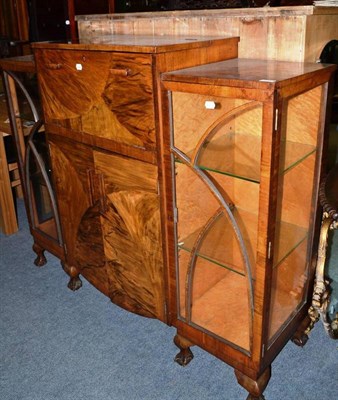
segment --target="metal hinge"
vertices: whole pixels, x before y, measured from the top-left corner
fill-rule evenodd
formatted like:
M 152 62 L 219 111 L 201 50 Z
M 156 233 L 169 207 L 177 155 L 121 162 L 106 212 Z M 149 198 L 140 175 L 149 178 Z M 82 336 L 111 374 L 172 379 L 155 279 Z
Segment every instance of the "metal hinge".
M 272 245 L 271 240 L 268 244 L 268 258 L 270 261 L 271 257 L 271 249 Z
M 177 223 L 178 221 L 178 210 L 175 206 L 174 211 L 174 222 Z
M 279 111 L 277 107 L 275 110 L 275 131 L 277 131 L 278 127 L 278 125 Z

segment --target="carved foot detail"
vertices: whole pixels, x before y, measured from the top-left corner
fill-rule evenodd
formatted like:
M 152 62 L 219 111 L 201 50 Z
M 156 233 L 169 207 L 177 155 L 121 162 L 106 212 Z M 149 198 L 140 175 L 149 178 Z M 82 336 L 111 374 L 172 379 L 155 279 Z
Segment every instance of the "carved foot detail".
M 265 399 L 264 395 L 260 395 L 259 397 L 251 396 L 253 395 L 249 394 L 246 400 L 265 400 Z
M 70 279 L 67 285 L 70 290 L 75 291 L 81 288 L 82 286 L 82 282 L 79 276 L 79 272 L 75 267 L 71 266 L 69 266 L 65 263 L 61 262 L 62 267 L 65 272 L 70 276 Z
M 183 349 L 175 356 L 174 361 L 176 362 L 183 367 L 189 364 L 194 357 L 194 356 L 190 348 L 186 349 Z
M 34 260 L 34 264 L 39 267 L 40 267 L 44 266 L 47 262 L 45 255 L 44 257 L 44 252 L 45 250 L 37 244 L 35 242 L 32 247 L 33 250 L 37 255 L 36 259 Z
M 75 278 L 70 278 L 70 279 L 67 286 L 70 290 L 75 291 L 81 288 L 82 286 L 82 282 L 80 278 L 81 277 L 73 277 Z
M 176 346 L 180 349 L 180 352 L 175 356 L 174 361 L 176 362 L 183 367 L 189 364 L 194 357 L 194 356 L 190 348 L 193 344 L 179 335 L 174 336 L 174 342 Z
M 303 333 L 304 334 L 295 334 L 291 339 L 294 344 L 300 347 L 304 347 L 307 342 L 309 338 L 307 334 Z

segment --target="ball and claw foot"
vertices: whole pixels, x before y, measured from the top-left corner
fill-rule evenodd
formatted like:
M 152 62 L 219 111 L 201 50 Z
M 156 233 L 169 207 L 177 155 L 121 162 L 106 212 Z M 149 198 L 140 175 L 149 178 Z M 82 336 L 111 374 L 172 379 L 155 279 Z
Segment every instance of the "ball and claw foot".
M 70 278 L 70 279 L 67 286 L 70 290 L 75 291 L 81 288 L 82 286 L 82 282 L 79 276 L 79 271 L 74 266 L 70 266 L 67 264 L 63 262 L 61 262 L 62 267 L 63 269 L 67 274 Z
M 46 258 L 44 255 L 44 249 L 43 249 L 38 245 L 35 243 L 34 243 L 32 248 L 34 252 L 35 252 L 37 256 L 35 260 L 34 259 L 34 263 L 37 267 L 41 267 L 44 266 L 47 262 Z
M 193 344 L 189 341 L 183 337 L 177 334 L 174 338 L 174 344 L 179 348 L 180 352 L 175 356 L 174 361 L 176 362 L 183 367 L 189 364 L 194 357 L 192 352 L 190 348 Z
M 304 333 L 304 334 L 298 336 L 296 335 L 291 339 L 294 344 L 300 347 L 304 347 L 307 342 L 309 338 L 307 334 Z
M 82 286 L 82 282 L 80 278 L 78 277 L 71 277 L 69 281 L 67 286 L 70 290 L 75 291 L 81 288 Z
M 194 357 L 192 352 L 189 347 L 186 349 L 182 349 L 175 357 L 174 361 L 176 362 L 183 367 L 189 364 Z

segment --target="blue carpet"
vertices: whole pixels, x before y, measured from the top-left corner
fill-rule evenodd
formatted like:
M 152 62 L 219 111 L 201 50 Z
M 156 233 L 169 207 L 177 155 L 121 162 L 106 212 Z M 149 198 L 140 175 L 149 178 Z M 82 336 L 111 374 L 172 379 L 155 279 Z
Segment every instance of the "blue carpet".
M 0 400 L 7 400 L 164 400 L 245 400 L 247 392 L 237 384 L 232 368 L 200 349 L 193 348 L 195 359 L 184 369 L 172 361 L 177 351 L 172 342 L 175 330 L 157 321 L 136 316 L 113 305 L 107 298 L 86 282 L 78 292 L 72 293 L 66 286 L 68 280 L 57 259 L 47 253 L 48 265 L 39 269 L 33 265 L 34 254 L 31 249 L 32 242 L 25 219 L 22 203 L 19 207 L 21 225 L 19 233 L 8 237 L 0 235 L 1 247 L 0 270 L 1 274 L 0 303 Z M 326 335 L 321 325 L 317 324 L 304 348 L 288 343 L 272 365 L 272 377 L 265 392 L 266 400 L 334 400 L 338 398 L 338 356 L 337 343 Z M 332 254 L 338 254 L 338 235 L 335 235 Z

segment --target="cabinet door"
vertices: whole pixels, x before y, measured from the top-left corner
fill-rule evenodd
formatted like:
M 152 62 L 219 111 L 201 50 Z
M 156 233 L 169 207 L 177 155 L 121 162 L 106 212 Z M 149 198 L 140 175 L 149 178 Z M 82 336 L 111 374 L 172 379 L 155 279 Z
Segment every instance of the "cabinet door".
M 107 264 L 109 287 L 109 296 L 113 302 L 129 310 L 142 315 L 164 319 L 164 297 L 162 247 L 158 186 L 157 167 L 151 164 L 113 154 L 94 151 L 95 172 L 101 179 L 105 198 L 104 211 L 100 218 L 102 227 L 104 252 Z
M 50 138 L 51 155 L 61 221 L 67 249 L 67 262 L 77 267 L 81 274 L 116 304 L 135 313 L 164 320 L 163 272 L 162 245 L 157 177 L 157 168 L 150 164 L 112 154 L 94 150 L 82 144 L 54 136 Z
M 70 137 L 82 134 L 111 140 L 128 145 L 151 149 L 155 147 L 155 123 L 154 116 L 151 55 L 77 50 L 47 50 L 36 49 L 35 53 L 38 69 L 39 80 L 46 122 L 69 130 Z
M 102 231 L 100 221 L 100 202 L 94 202 L 91 188 L 92 182 L 90 171 L 94 170 L 93 152 L 91 148 L 82 144 L 55 136 L 49 135 L 49 143 L 53 174 L 60 218 L 66 250 L 66 257 L 68 265 L 76 267 L 81 274 L 103 293 L 109 294 L 103 246 Z
M 247 352 L 251 351 L 253 308 L 253 284 L 255 273 L 258 221 L 258 212 L 263 105 L 259 102 L 237 99 L 230 99 L 213 96 L 175 92 L 172 96 L 173 119 L 172 156 L 175 180 L 174 185 L 175 205 L 177 209 L 176 236 L 176 248 L 179 318 L 188 324 Z

